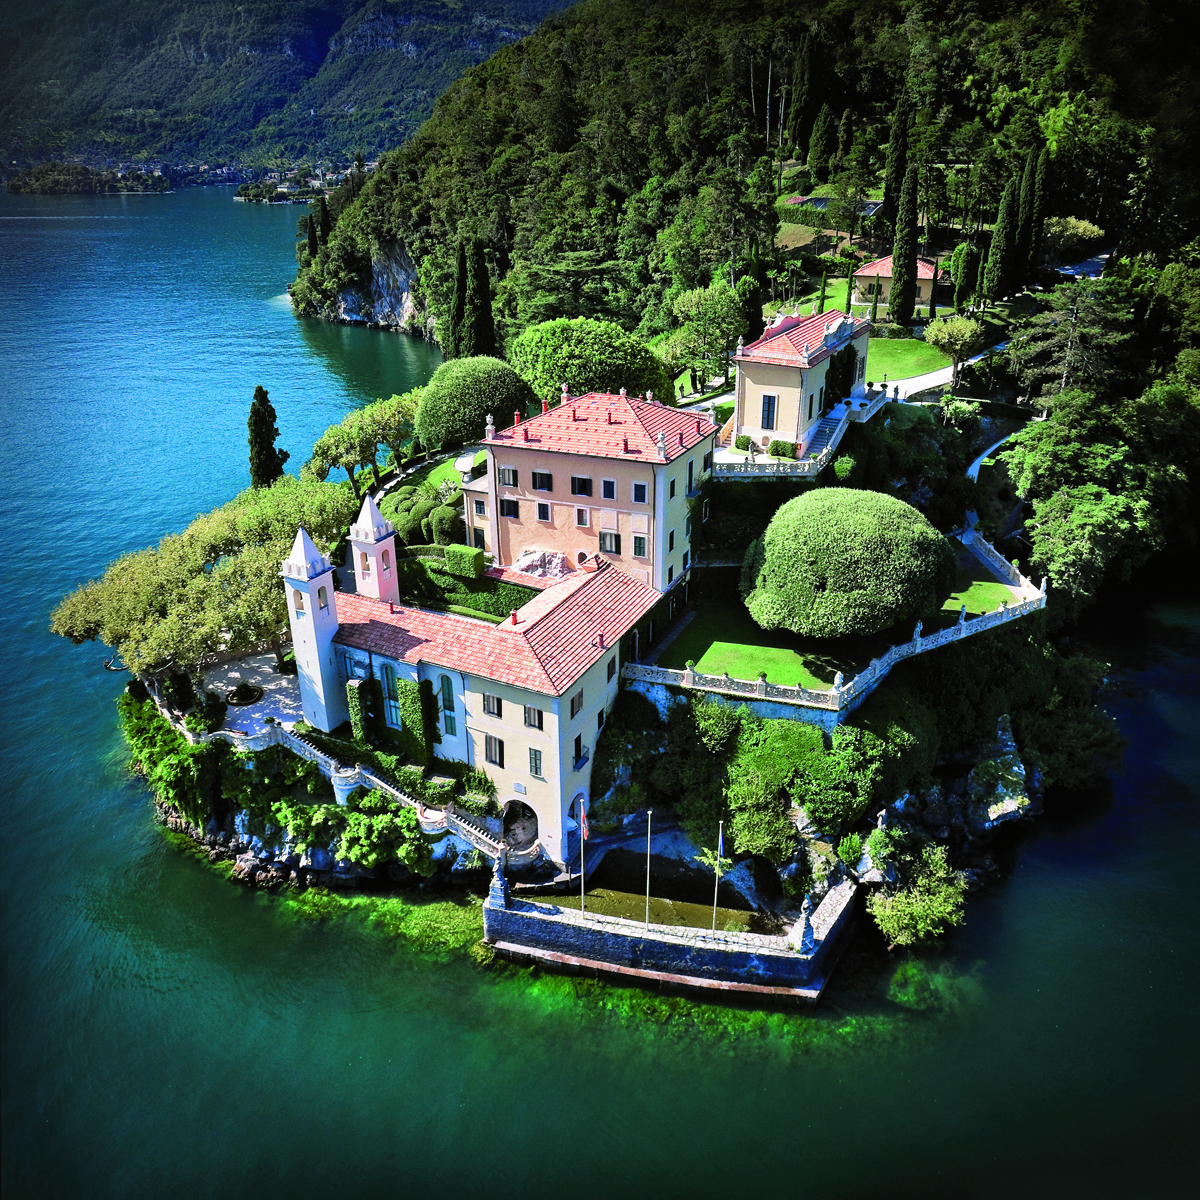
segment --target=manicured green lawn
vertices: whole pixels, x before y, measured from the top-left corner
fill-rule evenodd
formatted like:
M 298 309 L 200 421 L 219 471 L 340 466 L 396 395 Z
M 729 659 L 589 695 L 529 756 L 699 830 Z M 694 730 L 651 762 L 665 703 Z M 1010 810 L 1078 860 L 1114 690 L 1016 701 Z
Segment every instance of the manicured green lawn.
M 868 379 L 877 383 L 881 382 L 885 374 L 889 382 L 924 374 L 950 365 L 950 360 L 942 353 L 926 343 L 916 339 L 899 339 L 871 338 L 869 344 L 867 372 Z
M 1013 590 L 1003 584 L 970 552 L 963 550 L 958 557 L 958 571 L 954 591 L 943 605 L 943 610 L 950 612 L 956 617 L 961 607 L 965 604 L 968 616 L 994 611 L 1006 600 L 1010 605 L 1018 601 Z

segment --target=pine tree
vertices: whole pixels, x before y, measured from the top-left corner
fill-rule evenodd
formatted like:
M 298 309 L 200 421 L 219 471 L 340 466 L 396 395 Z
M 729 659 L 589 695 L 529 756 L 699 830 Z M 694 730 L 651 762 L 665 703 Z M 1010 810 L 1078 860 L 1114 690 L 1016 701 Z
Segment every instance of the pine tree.
M 440 339 L 443 356 L 448 359 L 461 357 L 461 344 L 466 308 L 467 278 L 467 249 L 465 240 L 460 240 L 458 245 L 455 281 L 447 324 L 444 334 Z
M 1051 183 L 1050 174 L 1050 162 L 1048 149 L 1043 149 L 1039 156 L 1035 175 L 1034 202 L 1030 236 L 1030 273 L 1033 274 L 1039 266 L 1044 234 L 1044 224 L 1048 209 Z
M 1018 198 L 1018 184 L 1015 178 L 1009 181 L 1002 196 L 984 277 L 983 294 L 987 301 L 996 301 L 1008 293 L 1013 274 Z
M 318 229 L 319 239 L 322 245 L 327 244 L 332 227 L 332 218 L 328 208 L 325 195 L 323 194 L 319 197 Z
M 844 111 L 838 130 L 838 139 L 836 157 L 834 163 L 834 171 L 840 171 L 843 167 L 845 161 L 851 150 L 853 144 L 854 120 L 854 114 L 852 109 L 848 108 Z
M 835 122 L 833 113 L 828 104 L 822 104 L 813 129 L 809 144 L 807 163 L 812 176 L 817 182 L 824 183 L 829 179 L 830 160 L 835 150 L 836 142 Z
M 914 312 L 916 292 L 917 246 L 917 168 L 914 163 L 908 167 L 899 196 L 892 259 L 892 280 L 889 299 L 889 313 L 894 323 L 906 325 L 910 323 Z
M 496 356 L 497 352 L 494 321 L 491 304 L 490 280 L 482 242 L 473 238 L 469 254 L 462 322 L 458 338 L 457 350 L 459 358 L 480 355 Z
M 1020 189 L 1019 216 L 1015 244 L 1012 284 L 1015 289 L 1023 288 L 1029 276 L 1029 267 L 1036 184 L 1035 180 L 1037 160 L 1037 153 L 1031 148 L 1027 154 Z
M 885 169 L 883 202 L 878 214 L 883 222 L 894 231 L 901 190 L 906 179 L 908 152 L 908 131 L 911 115 L 911 103 L 906 89 L 901 91 L 891 122 Z
M 812 85 L 811 36 L 804 34 L 793 70 L 790 119 L 789 126 L 790 138 L 794 151 L 807 146 L 811 135 L 813 119 L 812 114 Z
M 283 474 L 283 466 L 289 458 L 289 453 L 276 448 L 275 441 L 279 434 L 276 424 L 276 412 L 265 389 L 259 384 L 255 389 L 248 420 L 249 462 L 252 488 L 268 487 Z

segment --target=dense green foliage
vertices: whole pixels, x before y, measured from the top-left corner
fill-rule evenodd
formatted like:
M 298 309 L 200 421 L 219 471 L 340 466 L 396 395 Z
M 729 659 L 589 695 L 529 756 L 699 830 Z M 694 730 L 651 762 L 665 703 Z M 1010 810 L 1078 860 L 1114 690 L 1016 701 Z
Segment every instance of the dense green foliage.
M 1019 195 L 1018 182 L 1013 178 L 1005 188 L 992 238 L 983 279 L 982 295 L 985 300 L 998 300 L 1008 294 L 1014 281 Z
M 132 169 L 121 174 L 114 170 L 95 170 L 78 163 L 46 162 L 37 164 L 8 178 L 5 184 L 5 191 L 16 194 L 114 194 L 128 192 L 162 192 L 171 189 L 171 180 L 167 174 L 155 174 Z
M 481 439 L 484 435 L 488 414 L 492 415 L 498 429 L 509 428 L 514 412 L 524 415 L 533 397 L 529 385 L 507 364 L 496 358 L 480 356 L 450 360 L 441 364 L 423 391 L 416 416 L 416 431 L 425 447 L 455 446 Z
M 476 577 L 464 576 L 451 571 L 449 562 L 423 557 L 398 560 L 397 579 L 402 601 L 438 608 L 452 606 L 497 617 L 507 617 L 513 609 L 519 609 L 537 594 L 535 590 L 516 584 L 508 583 L 486 576 Z
M 225 505 L 195 519 L 182 533 L 165 536 L 155 547 L 123 555 L 110 565 L 101 578 L 80 586 L 58 604 L 51 615 L 51 630 L 77 643 L 96 639 L 114 648 L 127 667 L 138 672 L 172 659 L 188 666 L 219 650 L 241 651 L 267 640 L 277 646 L 288 630 L 288 614 L 278 570 L 302 524 L 322 550 L 331 550 L 355 515 L 358 507 L 348 489 L 284 476 L 269 488 L 247 489 Z
M 269 486 L 282 476 L 284 466 L 290 456 L 288 452 L 277 449 L 275 443 L 280 433 L 276 424 L 277 415 L 266 390 L 260 385 L 256 385 L 248 419 L 248 434 L 251 487 L 258 488 Z
M 963 900 L 966 890 L 966 881 L 950 868 L 945 846 L 925 846 L 906 886 L 874 893 L 866 902 L 869 911 L 892 948 L 909 944 L 941 933 L 948 927 L 960 924 L 963 919 Z
M 447 327 L 441 334 L 441 345 L 446 358 L 485 356 L 496 357 L 498 350 L 492 307 L 489 274 L 482 243 L 476 238 L 460 241 L 454 290 Z
M 985 332 L 979 322 L 963 316 L 954 316 L 932 321 L 924 328 L 924 341 L 948 356 L 952 362 L 952 387 L 957 381 L 959 365 L 982 347 Z
M 781 628 L 820 638 L 873 633 L 899 623 L 926 616 L 943 603 L 954 584 L 954 556 L 946 540 L 912 506 L 879 493 L 842 488 L 822 488 L 790 501 L 778 510 L 762 536 L 747 549 L 740 588 L 752 616 L 764 629 Z
M 917 269 L 917 167 L 913 163 L 907 170 L 899 195 L 892 255 L 892 278 L 888 302 L 888 312 L 892 321 L 901 325 L 907 325 L 913 318 L 916 293 Z
M 672 382 L 661 360 L 638 339 L 612 322 L 580 317 L 575 319 L 561 318 L 531 326 L 514 339 L 508 350 L 508 359 L 516 371 L 532 388 L 537 399 L 552 404 L 559 402 L 564 383 L 570 395 L 580 395 L 595 391 L 617 393 L 624 388 L 629 396 L 643 396 L 649 391 L 666 404 L 672 401 Z
M 562 6 L 554 0 L 481 0 L 468 11 L 447 0 L 371 2 L 367 0 L 247 0 L 189 0 L 169 5 L 140 0 L 41 0 L 7 14 L 0 64 L 7 85 L 0 106 L 0 144 L 5 160 L 64 152 L 193 160 L 197 156 L 237 156 L 254 161 L 289 164 L 299 156 L 348 158 L 359 148 L 370 155 L 400 144 L 429 115 L 435 100 L 464 70 L 532 30 L 544 16 Z

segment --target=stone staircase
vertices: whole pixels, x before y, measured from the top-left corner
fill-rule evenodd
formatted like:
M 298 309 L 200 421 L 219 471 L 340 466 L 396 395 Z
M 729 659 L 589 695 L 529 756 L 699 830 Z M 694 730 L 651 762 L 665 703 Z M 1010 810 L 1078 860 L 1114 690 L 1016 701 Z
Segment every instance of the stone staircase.
M 830 444 L 831 440 L 835 437 L 841 423 L 840 418 L 832 414 L 826 414 L 819 423 L 815 434 L 800 461 L 816 459 Z

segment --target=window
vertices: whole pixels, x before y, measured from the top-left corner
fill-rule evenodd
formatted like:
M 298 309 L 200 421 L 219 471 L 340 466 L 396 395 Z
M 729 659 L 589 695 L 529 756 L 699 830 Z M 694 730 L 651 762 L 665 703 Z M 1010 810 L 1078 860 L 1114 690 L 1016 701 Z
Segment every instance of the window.
M 647 483 L 633 483 L 632 494 L 632 499 L 634 503 L 644 504 L 647 503 Z
M 683 555 L 682 568 L 685 572 L 689 568 L 690 562 L 690 550 L 685 550 Z
M 643 558 L 647 557 L 647 538 L 644 536 L 634 535 L 633 540 L 633 557 Z
M 318 590 L 318 609 L 325 612 L 328 608 L 328 594 L 325 586 L 321 586 Z
M 599 535 L 599 548 L 601 552 L 621 555 L 621 534 L 607 531 L 601 531 Z
M 671 499 L 675 498 L 676 492 L 676 481 L 673 477 L 669 482 L 669 494 L 668 498 Z
M 484 531 L 480 528 L 473 529 L 473 543 L 474 547 L 484 551 L 485 548 Z
M 440 700 L 443 714 L 443 730 L 449 736 L 456 736 L 456 719 L 454 713 L 454 703 L 453 686 L 451 678 L 444 674 L 440 676 L 439 687 Z
M 712 462 L 712 451 L 707 451 L 704 456 L 702 463 L 702 469 L 705 473 L 711 470 Z
M 500 499 L 499 503 L 500 507 L 500 515 L 509 518 L 519 518 L 519 502 L 515 500 Z
M 550 505 L 545 502 L 537 502 L 537 520 L 540 522 L 549 522 L 551 518 Z
M 687 467 L 687 491 L 690 494 L 694 488 L 694 460 L 689 460 Z
M 807 408 L 807 420 L 811 421 L 814 414 L 815 394 L 809 394 Z
M 544 719 L 543 710 L 530 706 L 524 706 L 524 723 L 526 727 L 542 730 L 544 726 Z
M 382 552 L 381 561 L 382 570 L 385 577 L 391 574 L 391 561 L 390 550 L 385 548 Z
M 685 527 L 684 529 L 685 537 L 690 539 L 692 531 L 692 519 L 690 515 L 685 518 Z
M 581 689 L 571 698 L 570 705 L 570 715 L 572 719 L 579 715 L 583 706 L 583 690 Z
M 615 656 L 609 659 L 607 667 L 607 680 L 611 681 L 614 677 L 616 673 L 616 658 Z
M 531 776 L 538 778 L 542 778 L 543 774 L 542 767 L 542 751 L 530 747 L 529 752 L 529 769 Z
M 500 484 L 506 486 L 516 487 L 518 482 L 518 473 L 516 468 L 506 467 L 499 468 Z
M 582 477 L 572 476 L 571 481 L 571 491 L 572 495 L 592 497 L 592 479 L 589 477 Z
M 395 670 L 390 664 L 384 664 L 382 668 L 382 686 L 385 709 L 385 721 L 391 727 L 397 729 L 402 727 Z
M 762 400 L 762 416 L 761 427 L 765 430 L 775 429 L 776 401 L 775 395 L 763 395 Z
M 544 472 L 534 471 L 532 474 L 532 488 L 535 490 L 552 491 L 553 485 L 552 474 Z
M 371 574 L 370 567 L 370 562 L 367 552 L 360 552 L 360 572 L 363 578 L 369 578 Z
M 575 522 L 577 527 L 587 527 L 589 523 L 588 509 L 578 508 L 575 511 Z
M 299 590 L 294 588 L 293 593 L 294 608 L 295 612 L 298 617 L 303 617 L 305 610 L 304 594 Z
M 605 722 L 605 712 L 602 708 L 597 714 L 597 731 L 602 730 Z
M 825 386 L 823 385 L 819 388 L 818 403 L 818 407 L 823 410 L 825 397 Z
M 485 735 L 485 757 L 487 762 L 502 768 L 504 767 L 504 741 L 491 735 Z
M 476 516 L 486 516 L 486 510 L 485 501 L 481 499 L 474 499 L 474 510 Z
M 668 552 L 673 551 L 675 547 L 675 530 L 669 530 L 668 539 Z
M 669 585 L 673 580 L 673 575 L 674 569 L 672 565 L 668 568 L 667 581 Z
M 602 479 L 602 498 L 608 500 L 616 500 L 616 480 L 612 479 Z
M 864 380 L 866 367 L 866 357 L 865 356 L 858 358 L 858 367 L 855 380 L 860 381 Z
M 583 744 L 581 735 L 577 735 L 574 741 L 574 760 L 577 767 L 583 760 Z
M 502 698 L 498 696 L 484 693 L 483 698 L 483 707 L 485 713 L 498 718 L 502 716 Z
M 706 522 L 709 518 L 710 504 L 709 500 L 705 499 L 702 504 L 702 522 Z

